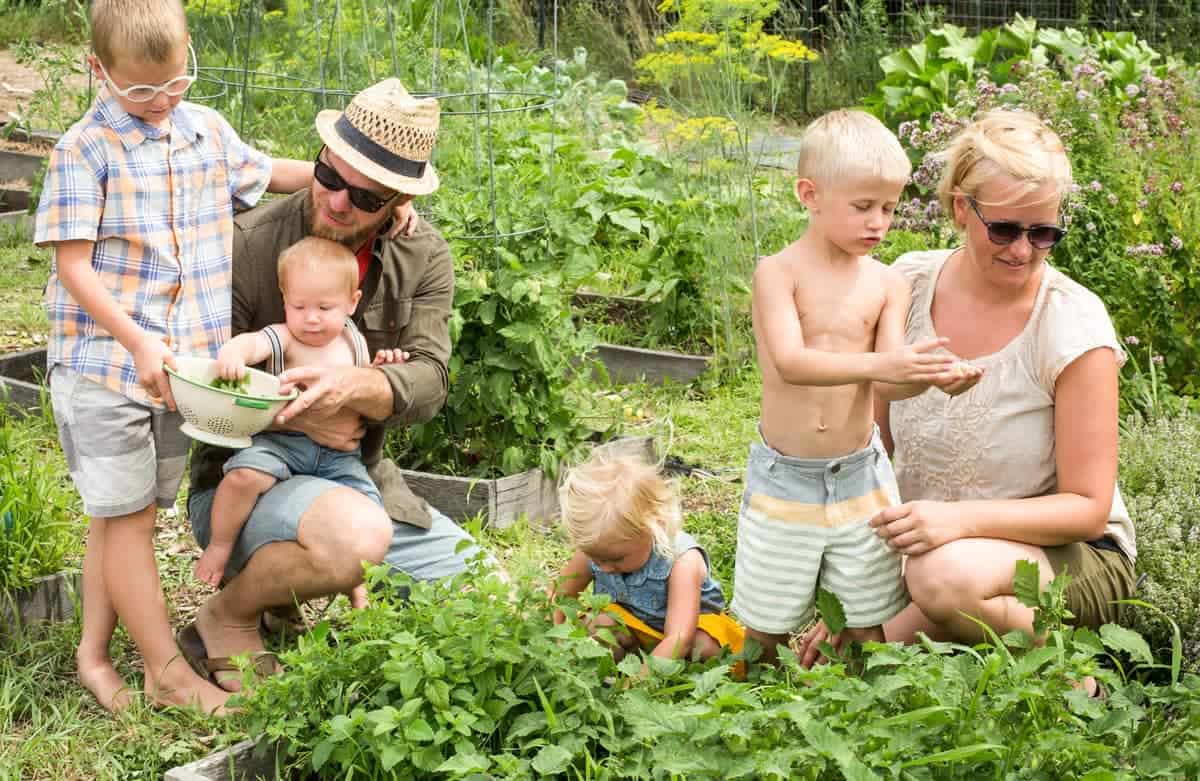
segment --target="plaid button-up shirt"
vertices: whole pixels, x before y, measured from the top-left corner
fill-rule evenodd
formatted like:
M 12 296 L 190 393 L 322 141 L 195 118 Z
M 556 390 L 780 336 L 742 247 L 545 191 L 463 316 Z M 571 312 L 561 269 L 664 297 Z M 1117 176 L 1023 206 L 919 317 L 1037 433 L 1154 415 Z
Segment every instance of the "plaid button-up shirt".
M 90 110 L 58 142 L 50 157 L 36 219 L 35 243 L 41 245 L 73 240 L 95 241 L 92 264 L 105 289 L 134 321 L 148 332 L 162 336 L 174 353 L 213 357 L 230 334 L 233 212 L 253 206 L 265 191 L 271 172 L 271 159 L 245 145 L 217 111 L 183 101 L 171 112 L 169 129 L 154 127 L 128 115 L 104 87 Z M 60 363 L 138 402 L 152 404 L 137 382 L 133 356 L 80 306 L 62 284 L 53 264 L 45 295 L 49 321 L 48 370 Z

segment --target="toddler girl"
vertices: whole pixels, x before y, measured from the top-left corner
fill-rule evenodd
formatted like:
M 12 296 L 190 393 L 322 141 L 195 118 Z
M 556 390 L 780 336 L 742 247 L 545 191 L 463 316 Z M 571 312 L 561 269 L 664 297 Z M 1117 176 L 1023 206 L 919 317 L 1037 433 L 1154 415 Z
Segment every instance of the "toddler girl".
M 623 625 L 629 632 L 616 631 L 619 645 L 612 650 L 619 661 L 629 649 L 653 647 L 653 655 L 666 658 L 689 657 L 707 659 L 718 654 L 723 645 L 739 652 L 745 636 L 741 627 L 724 612 L 725 600 L 719 584 L 710 577 L 707 555 L 694 538 L 681 530 L 681 515 L 677 498 L 656 467 L 628 457 L 595 457 L 569 473 L 560 491 L 563 523 L 577 550 L 559 575 L 553 596 L 576 596 L 591 583 L 595 594 L 608 594 L 612 600 L 604 612 L 591 618 L 590 630 Z M 566 617 L 556 610 L 553 620 L 560 624 Z

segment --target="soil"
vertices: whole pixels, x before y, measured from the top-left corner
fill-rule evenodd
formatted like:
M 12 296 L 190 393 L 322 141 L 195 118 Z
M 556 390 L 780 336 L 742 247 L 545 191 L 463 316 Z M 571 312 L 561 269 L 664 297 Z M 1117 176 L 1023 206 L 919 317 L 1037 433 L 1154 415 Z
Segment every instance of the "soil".
M 36 91 L 44 86 L 43 79 L 35 69 L 17 62 L 13 52 L 7 49 L 0 49 L 0 124 L 13 120 L 25 110 Z M 70 74 L 66 79 L 66 86 L 70 89 L 85 91 L 89 89 L 89 77 L 87 72 Z M 72 101 L 72 97 L 68 94 L 63 96 L 63 101 Z M 3 142 L 3 148 L 11 148 L 7 142 Z M 81 49 L 80 62 L 82 62 L 83 54 Z

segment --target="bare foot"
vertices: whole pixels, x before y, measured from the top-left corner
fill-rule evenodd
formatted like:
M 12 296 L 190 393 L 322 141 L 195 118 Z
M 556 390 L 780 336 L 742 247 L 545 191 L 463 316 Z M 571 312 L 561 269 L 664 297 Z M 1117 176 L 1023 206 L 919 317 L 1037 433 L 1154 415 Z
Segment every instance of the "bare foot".
M 350 591 L 347 595 L 352 609 L 362 609 L 368 607 L 368 593 L 365 585 L 360 585 Z
M 106 659 L 100 661 L 86 660 L 77 655 L 77 677 L 80 683 L 93 694 L 101 706 L 114 713 L 128 706 L 132 700 L 132 693 L 115 669 L 110 660 Z
M 228 657 L 247 653 L 252 655 L 266 650 L 259 632 L 257 623 L 242 624 L 234 623 L 214 613 L 211 600 L 202 606 L 196 616 L 196 626 L 207 651 L 209 659 Z M 230 693 L 241 690 L 241 676 L 239 672 L 227 671 L 214 674 L 219 686 Z
M 145 692 L 148 700 L 158 706 L 176 706 L 186 708 L 196 708 L 205 714 L 223 716 L 227 713 L 225 705 L 231 693 L 216 686 L 197 675 L 180 655 L 170 661 L 155 680 L 148 672 L 145 683 Z

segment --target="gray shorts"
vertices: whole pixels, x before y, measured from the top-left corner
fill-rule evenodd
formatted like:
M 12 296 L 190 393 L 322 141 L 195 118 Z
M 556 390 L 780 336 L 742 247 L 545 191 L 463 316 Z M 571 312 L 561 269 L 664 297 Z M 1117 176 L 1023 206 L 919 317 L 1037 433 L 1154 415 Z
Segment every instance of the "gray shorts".
M 153 504 L 165 508 L 174 505 L 185 469 L 190 439 L 179 430 L 184 418 L 177 413 L 148 407 L 87 378 L 65 365 L 58 364 L 51 369 L 49 380 L 51 401 L 60 441 L 72 479 L 82 499 L 85 513 L 95 518 L 113 518 L 138 512 Z
M 280 482 L 302 475 L 323 478 L 363 493 L 382 507 L 382 499 L 376 486 L 369 476 L 358 449 L 349 452 L 323 447 L 303 434 L 292 432 L 268 432 L 255 435 L 250 447 L 239 450 L 224 463 L 223 471 L 226 475 L 231 469 L 246 468 L 268 474 Z
M 783 634 L 796 630 L 811 618 L 817 586 L 836 594 L 845 609 L 848 628 L 877 626 L 894 616 L 911 601 L 901 574 L 901 556 L 878 538 L 869 522 L 880 510 L 900 502 L 894 474 L 876 429 L 867 447 L 849 455 L 831 459 L 801 459 L 782 455 L 762 441 L 751 445 L 738 527 L 732 609 L 745 626 L 766 634 Z
M 343 486 L 321 478 L 297 475 L 274 486 L 259 498 L 238 537 L 226 568 L 227 580 L 239 572 L 258 548 L 272 542 L 297 541 L 300 518 L 320 496 Z M 404 572 L 416 580 L 432 580 L 455 575 L 465 570 L 468 563 L 480 550 L 468 533 L 447 517 L 431 507 L 432 526 L 428 529 L 397 521 L 392 522 L 392 541 L 384 560 L 395 570 Z M 188 498 L 188 512 L 194 535 L 201 547 L 207 547 L 211 537 L 211 508 L 215 489 L 191 492 Z

